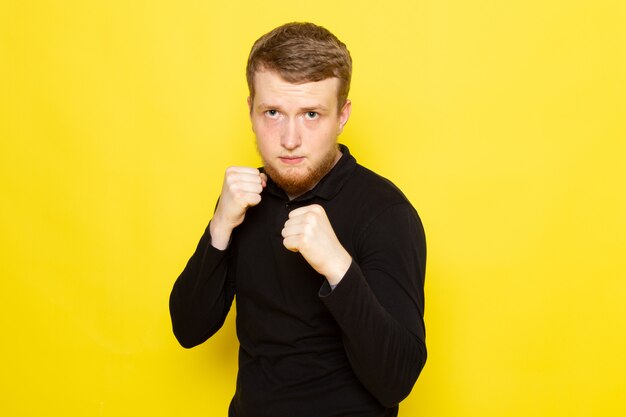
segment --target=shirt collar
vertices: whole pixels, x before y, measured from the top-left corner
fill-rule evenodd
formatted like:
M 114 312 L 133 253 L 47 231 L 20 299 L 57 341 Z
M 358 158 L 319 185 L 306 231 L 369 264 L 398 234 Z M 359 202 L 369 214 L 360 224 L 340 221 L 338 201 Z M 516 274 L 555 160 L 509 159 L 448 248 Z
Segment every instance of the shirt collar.
M 315 197 L 319 197 L 325 200 L 330 200 L 339 192 L 356 166 L 356 159 L 351 155 L 347 146 L 339 143 L 339 148 L 342 154 L 341 158 L 337 162 L 334 166 L 320 181 L 314 188 L 291 201 L 295 202 L 308 200 Z M 265 191 L 282 199 L 287 200 L 288 198 L 285 192 L 269 178 L 267 184 Z

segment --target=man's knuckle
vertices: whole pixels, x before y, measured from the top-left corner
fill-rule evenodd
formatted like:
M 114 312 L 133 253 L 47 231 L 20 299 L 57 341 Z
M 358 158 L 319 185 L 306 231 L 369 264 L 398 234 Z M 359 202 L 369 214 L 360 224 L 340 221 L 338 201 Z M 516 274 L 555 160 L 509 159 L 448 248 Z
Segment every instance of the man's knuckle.
M 231 186 L 236 183 L 236 177 L 234 173 L 229 173 L 225 178 L 225 182 L 230 186 Z

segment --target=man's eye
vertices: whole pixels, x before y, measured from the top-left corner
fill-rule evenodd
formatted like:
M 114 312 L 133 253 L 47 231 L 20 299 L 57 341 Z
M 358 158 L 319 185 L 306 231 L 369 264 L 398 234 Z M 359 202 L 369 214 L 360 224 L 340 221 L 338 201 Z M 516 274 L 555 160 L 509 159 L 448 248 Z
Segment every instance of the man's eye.
M 310 111 L 306 113 L 305 116 L 307 119 L 312 120 L 317 119 L 319 116 L 318 112 Z
M 271 117 L 276 117 L 278 113 L 277 110 L 271 109 L 272 110 L 268 110 L 267 109 L 266 114 Z

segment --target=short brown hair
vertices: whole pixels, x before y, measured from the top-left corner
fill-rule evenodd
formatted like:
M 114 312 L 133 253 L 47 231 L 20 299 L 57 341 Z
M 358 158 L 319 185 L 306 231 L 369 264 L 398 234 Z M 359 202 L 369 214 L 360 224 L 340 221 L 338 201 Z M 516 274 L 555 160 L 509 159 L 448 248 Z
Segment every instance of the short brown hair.
M 265 70 L 276 71 L 285 81 L 296 84 L 300 83 L 321 81 L 328 78 L 337 77 L 340 81 L 338 91 L 338 112 L 342 108 L 347 98 L 350 86 L 352 67 L 352 62 L 347 46 L 328 30 L 312 23 L 293 22 L 278 27 L 264 35 L 255 42 L 249 55 L 246 74 L 250 97 L 254 100 L 254 75 L 256 71 Z

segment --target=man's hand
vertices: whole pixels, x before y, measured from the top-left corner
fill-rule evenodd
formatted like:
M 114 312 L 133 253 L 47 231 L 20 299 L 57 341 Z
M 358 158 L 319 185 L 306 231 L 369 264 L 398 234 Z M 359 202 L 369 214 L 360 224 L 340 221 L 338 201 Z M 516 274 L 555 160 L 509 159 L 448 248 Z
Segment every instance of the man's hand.
M 210 232 L 213 246 L 218 249 L 223 250 L 228 246 L 232 230 L 243 222 L 245 215 L 247 209 L 258 204 L 261 200 L 261 193 L 267 182 L 267 177 L 257 169 L 249 167 L 229 167 L 226 171 L 219 201 L 214 215 L 210 225 Z
M 323 208 L 318 205 L 309 205 L 291 211 L 282 231 L 283 243 L 286 248 L 294 252 L 300 252 L 308 263 L 319 273 L 325 276 L 331 285 L 336 285 L 343 277 L 351 264 L 352 258 L 339 241 Z

